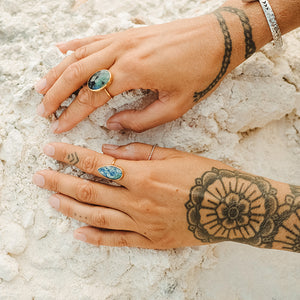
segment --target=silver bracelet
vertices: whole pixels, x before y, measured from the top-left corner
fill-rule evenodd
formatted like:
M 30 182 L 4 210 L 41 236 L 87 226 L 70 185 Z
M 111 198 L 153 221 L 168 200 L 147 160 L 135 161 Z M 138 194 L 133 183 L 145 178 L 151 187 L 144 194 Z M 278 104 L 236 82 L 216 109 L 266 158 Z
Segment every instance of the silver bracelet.
M 270 28 L 274 41 L 276 48 L 280 49 L 283 47 L 283 43 L 280 29 L 273 11 L 268 1 L 269 0 L 258 0 L 259 1 L 261 6 L 263 10 Z M 244 2 L 248 3 L 252 2 L 257 1 L 257 0 L 241 0 Z

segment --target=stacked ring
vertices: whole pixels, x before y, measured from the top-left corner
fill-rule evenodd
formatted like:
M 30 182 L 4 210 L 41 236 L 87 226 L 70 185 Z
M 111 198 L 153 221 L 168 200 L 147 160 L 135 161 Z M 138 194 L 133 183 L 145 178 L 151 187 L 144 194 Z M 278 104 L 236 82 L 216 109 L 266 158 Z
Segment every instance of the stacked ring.
M 103 90 L 104 90 L 107 95 L 111 98 L 112 98 L 112 95 L 108 92 L 107 87 L 111 85 L 112 81 L 112 75 L 109 70 L 103 69 L 93 74 L 89 79 L 87 83 L 87 86 L 91 91 L 96 92 Z

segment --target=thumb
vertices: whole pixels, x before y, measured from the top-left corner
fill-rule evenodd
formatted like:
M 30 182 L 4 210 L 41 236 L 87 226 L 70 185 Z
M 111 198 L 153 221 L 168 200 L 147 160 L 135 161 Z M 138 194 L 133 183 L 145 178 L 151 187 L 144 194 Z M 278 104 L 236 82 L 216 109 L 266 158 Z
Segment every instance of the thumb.
M 176 119 L 185 113 L 190 107 L 183 108 L 179 107 L 178 103 L 185 103 L 179 99 L 174 99 L 168 98 L 168 101 L 159 99 L 154 102 L 142 110 L 128 110 L 117 113 L 108 120 L 106 125 L 109 130 L 115 130 L 130 129 L 136 132 L 142 132 L 148 129 L 153 128 L 160 125 L 171 121 Z
M 162 148 L 155 145 L 153 146 L 148 144 L 138 143 L 131 143 L 131 144 L 120 146 L 108 144 L 105 144 L 101 147 L 104 154 L 112 156 L 119 159 L 132 160 L 162 160 L 168 158 L 174 157 L 175 156 L 179 156 L 181 152 L 174 149 Z

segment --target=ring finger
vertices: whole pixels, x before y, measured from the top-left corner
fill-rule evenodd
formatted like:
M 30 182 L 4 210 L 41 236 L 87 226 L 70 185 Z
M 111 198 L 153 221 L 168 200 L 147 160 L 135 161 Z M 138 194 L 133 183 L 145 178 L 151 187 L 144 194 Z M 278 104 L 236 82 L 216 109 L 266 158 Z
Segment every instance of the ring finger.
M 104 207 L 88 205 L 77 201 L 67 196 L 60 194 L 56 194 L 50 197 L 49 202 L 51 206 L 62 213 L 67 216 L 95 227 L 100 228 L 119 230 L 134 231 L 136 230 L 136 223 L 131 217 L 124 213 L 113 209 Z
M 108 101 L 114 96 L 123 92 L 127 89 L 131 89 L 131 85 L 127 83 L 123 76 L 121 72 L 117 72 L 114 67 L 112 69 L 114 74 L 112 83 L 106 89 L 110 96 L 103 90 L 98 92 L 90 91 L 86 85 L 80 91 L 78 95 L 75 99 L 70 105 L 62 114 L 59 119 L 54 122 L 51 129 L 54 133 L 61 133 L 67 131 L 71 129 L 95 110 L 106 103 Z
M 58 109 L 59 105 L 68 98 L 71 94 L 82 86 L 89 78 L 93 74 L 101 69 L 107 69 L 111 67 L 114 63 L 115 57 L 111 54 L 115 52 L 110 48 L 112 47 L 107 47 L 100 52 L 95 53 L 70 65 L 67 68 L 54 84 L 48 91 L 45 96 L 42 104 L 40 104 L 38 112 L 42 117 L 47 117 Z

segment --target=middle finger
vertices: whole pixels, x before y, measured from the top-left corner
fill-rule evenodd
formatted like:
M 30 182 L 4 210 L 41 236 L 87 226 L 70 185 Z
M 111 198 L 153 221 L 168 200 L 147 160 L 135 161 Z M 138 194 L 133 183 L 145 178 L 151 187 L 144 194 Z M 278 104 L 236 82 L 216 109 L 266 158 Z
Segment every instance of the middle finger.
M 61 212 L 65 215 L 72 218 L 98 228 L 103 228 L 107 229 L 116 230 L 135 231 L 137 227 L 135 221 L 128 215 L 120 211 L 104 207 L 94 206 L 82 203 L 64 195 L 56 194 L 51 197 L 49 201 L 53 208 Z

